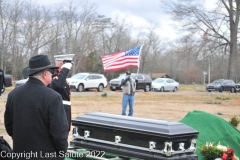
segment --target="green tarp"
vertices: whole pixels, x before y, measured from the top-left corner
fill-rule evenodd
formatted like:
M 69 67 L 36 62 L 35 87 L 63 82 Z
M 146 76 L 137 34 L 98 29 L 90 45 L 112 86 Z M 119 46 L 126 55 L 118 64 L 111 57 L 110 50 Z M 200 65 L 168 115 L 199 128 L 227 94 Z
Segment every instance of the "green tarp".
M 180 122 L 192 127 L 193 128 L 199 132 L 199 135 L 197 139 L 196 138 L 197 144 L 197 149 L 196 153 L 198 156 L 198 160 L 203 160 L 203 156 L 199 148 L 200 144 L 206 144 L 206 142 L 213 142 L 217 143 L 219 142 L 223 145 L 234 149 L 235 153 L 235 155 L 239 157 L 240 159 L 240 132 L 228 122 L 221 118 L 212 114 L 200 111 L 192 111 L 194 112 L 189 112 Z

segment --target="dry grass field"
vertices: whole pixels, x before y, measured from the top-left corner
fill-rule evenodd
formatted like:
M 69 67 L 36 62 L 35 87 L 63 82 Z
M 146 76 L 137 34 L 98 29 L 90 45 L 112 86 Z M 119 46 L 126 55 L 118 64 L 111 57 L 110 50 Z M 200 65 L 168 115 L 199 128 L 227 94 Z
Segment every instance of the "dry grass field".
M 182 94 L 178 94 L 170 93 L 166 92 L 157 94 L 152 92 L 146 93 L 141 91 L 135 96 L 134 115 L 136 117 L 138 117 L 154 119 L 170 121 L 178 121 L 185 117 L 186 114 L 194 110 L 199 110 L 204 111 L 218 116 L 228 121 L 234 116 L 237 116 L 240 120 L 240 94 L 226 92 L 221 94 L 203 94 L 199 90 L 195 90 L 195 93 L 186 91 L 179 91 L 178 93 L 184 92 Z M 72 118 L 91 112 L 101 112 L 115 114 L 121 114 L 121 108 L 122 92 L 116 92 L 106 97 L 101 96 L 104 92 L 95 94 L 93 90 L 93 96 L 72 96 L 71 100 L 72 104 Z M 6 98 L 4 97 L 0 97 L 0 135 L 3 135 L 12 146 L 12 140 L 7 134 L 5 130 L 3 117 L 5 108 Z M 72 138 L 72 135 L 70 133 L 69 142 Z M 222 115 L 217 114 L 219 111 Z M 9 90 L 5 91 L 9 93 Z M 237 127 L 240 129 L 240 126 Z

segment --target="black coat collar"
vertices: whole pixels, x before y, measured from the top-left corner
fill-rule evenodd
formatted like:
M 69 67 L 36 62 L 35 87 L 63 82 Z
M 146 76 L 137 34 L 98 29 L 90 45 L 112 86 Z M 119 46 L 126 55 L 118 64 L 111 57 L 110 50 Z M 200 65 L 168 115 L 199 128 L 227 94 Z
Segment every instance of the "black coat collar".
M 36 78 L 30 77 L 29 78 L 27 82 L 28 83 L 36 83 L 42 85 L 46 85 L 40 80 Z

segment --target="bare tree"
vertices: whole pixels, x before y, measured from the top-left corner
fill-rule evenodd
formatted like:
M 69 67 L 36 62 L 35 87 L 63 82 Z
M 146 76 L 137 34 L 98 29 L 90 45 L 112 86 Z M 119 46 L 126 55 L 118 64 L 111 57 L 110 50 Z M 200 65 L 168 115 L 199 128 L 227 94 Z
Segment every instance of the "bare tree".
M 1 21 L 1 66 L 3 69 L 5 71 L 12 74 L 16 77 L 20 74 L 19 72 L 19 68 L 22 68 L 23 63 L 22 62 L 22 55 L 21 48 L 19 42 L 20 41 L 22 40 L 22 36 L 20 35 L 21 31 L 21 26 L 22 20 L 24 13 L 24 9 L 26 5 L 23 1 L 19 0 L 13 1 L 4 1 L 2 0 L 1 3 L 0 13 Z
M 121 19 L 117 16 L 112 19 L 108 18 L 104 16 L 98 16 L 94 24 L 95 34 L 97 42 L 96 43 L 96 53 L 98 53 L 99 57 L 99 63 L 103 63 L 101 61 L 101 56 L 107 54 L 111 54 L 115 52 L 118 52 L 127 50 L 133 48 L 137 46 L 132 40 L 131 35 L 131 31 L 132 27 L 130 23 L 127 22 L 125 18 L 121 18 Z M 110 78 L 118 76 L 119 74 L 123 72 L 124 71 L 118 71 L 110 73 L 106 73 L 107 78 Z
M 151 73 L 155 72 L 159 72 L 163 71 L 162 63 L 163 59 L 160 58 L 165 49 L 165 46 L 163 42 L 157 33 L 158 25 L 152 23 L 147 26 L 146 25 L 146 30 L 144 36 L 144 50 L 141 55 L 141 72 Z
M 218 0 L 215 10 L 207 10 L 204 6 L 204 0 L 198 1 L 200 0 L 189 1 L 191 0 L 183 0 L 175 2 L 164 1 L 164 5 L 170 13 L 172 13 L 174 19 L 181 21 L 182 24 L 184 24 L 183 27 L 187 30 L 201 31 L 205 32 L 207 31 L 208 36 L 212 36 L 223 40 L 224 42 L 220 45 L 225 45 L 229 46 L 229 56 L 228 71 L 227 78 L 236 78 L 237 68 L 236 62 L 237 48 L 237 40 L 239 20 L 240 8 L 240 0 Z
M 88 41 L 89 43 L 89 38 L 93 38 L 92 37 L 87 35 L 91 35 L 91 24 L 92 24 L 94 20 L 94 16 L 93 14 L 95 10 L 95 6 L 93 4 L 89 4 L 87 0 L 83 1 L 72 0 L 67 3 L 62 5 L 61 16 L 61 20 L 63 23 L 63 38 L 64 52 L 62 53 L 71 54 L 75 54 L 75 60 L 77 59 L 77 61 L 75 61 L 75 67 L 73 69 L 73 74 L 75 71 L 75 69 L 80 67 L 82 60 L 83 57 L 89 53 L 89 48 L 87 44 Z

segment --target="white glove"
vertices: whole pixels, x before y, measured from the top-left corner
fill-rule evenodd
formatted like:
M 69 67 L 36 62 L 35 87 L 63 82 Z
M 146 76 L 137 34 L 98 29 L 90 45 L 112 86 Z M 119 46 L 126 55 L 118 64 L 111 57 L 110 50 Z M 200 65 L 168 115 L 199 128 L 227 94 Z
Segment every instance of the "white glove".
M 66 63 L 62 65 L 61 68 L 66 68 L 70 70 L 72 66 L 72 64 L 70 63 Z

